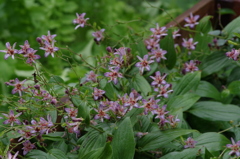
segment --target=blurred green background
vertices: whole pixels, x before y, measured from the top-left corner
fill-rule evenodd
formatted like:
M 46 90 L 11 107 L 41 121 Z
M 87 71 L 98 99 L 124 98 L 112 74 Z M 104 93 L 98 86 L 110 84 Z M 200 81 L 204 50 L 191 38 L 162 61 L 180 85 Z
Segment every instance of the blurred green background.
M 77 75 L 69 68 L 69 64 L 60 58 L 54 58 L 50 57 L 44 58 L 44 52 L 40 50 L 36 38 L 47 34 L 48 29 L 53 34 L 57 34 L 56 39 L 60 48 L 68 46 L 77 53 L 83 54 L 87 61 L 93 64 L 94 60 L 93 56 L 98 55 L 104 55 L 106 46 L 113 46 L 117 48 L 123 46 L 127 47 L 131 35 L 136 35 L 141 40 L 150 35 L 149 28 L 154 27 L 157 22 L 161 27 L 172 20 L 169 15 L 175 18 L 200 0 L 0 0 L 0 50 L 5 50 L 5 42 L 10 42 L 11 46 L 14 42 L 18 42 L 16 49 L 20 49 L 19 45 L 23 45 L 25 40 L 28 40 L 32 48 L 40 51 L 36 52 L 42 57 L 40 60 L 42 63 L 41 69 L 44 69 L 53 74 L 61 76 L 67 83 L 75 82 L 89 70 L 85 67 L 77 65 L 73 67 Z M 18 78 L 21 80 L 31 77 L 34 70 L 21 59 L 17 59 L 13 60 L 9 58 L 4 60 L 4 53 L 0 53 L 0 92 L 3 96 L 7 96 L 12 88 L 6 87 L 4 83 L 12 79 Z M 75 26 L 71 21 L 76 18 L 76 13 L 85 13 L 85 18 L 91 18 L 87 21 L 93 26 L 74 30 Z M 91 33 L 101 28 L 105 28 L 105 41 L 100 45 L 96 45 L 93 40 Z M 67 52 L 62 52 L 74 59 L 73 63 L 81 64 L 81 62 L 77 57 L 72 55 Z

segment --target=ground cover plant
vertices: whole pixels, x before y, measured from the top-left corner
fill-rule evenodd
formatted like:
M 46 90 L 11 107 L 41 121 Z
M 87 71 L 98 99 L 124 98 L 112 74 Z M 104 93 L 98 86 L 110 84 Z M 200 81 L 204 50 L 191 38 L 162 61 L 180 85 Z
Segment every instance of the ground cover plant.
M 2 110 L 0 114 L 1 119 L 0 136 L 0 154 L 2 158 L 99 158 L 135 158 L 139 159 L 160 158 L 236 158 L 240 156 L 239 109 L 239 78 L 238 71 L 240 67 L 238 62 L 239 56 L 239 17 L 220 30 L 213 30 L 211 22 L 211 16 L 202 17 L 191 14 L 185 19 L 186 23 L 183 27 L 179 26 L 167 28 L 156 23 L 142 32 L 137 32 L 133 30 L 116 45 L 108 45 L 113 44 L 109 38 L 108 30 L 91 21 L 87 13 L 76 13 L 72 26 L 76 31 L 89 27 L 93 28 L 92 37 L 93 44 L 100 47 L 106 45 L 105 52 L 93 57 L 85 57 L 81 54 L 75 52 L 69 47 L 58 45 L 58 35 L 48 31 L 43 35 L 36 37 L 39 47 L 33 49 L 27 39 L 21 46 L 7 41 L 5 50 L 0 50 L 4 55 L 4 60 L 18 59 L 36 71 L 30 76 L 22 80 L 16 77 L 5 82 L 5 87 L 11 88 L 12 95 L 1 100 Z M 45 68 L 39 60 L 43 58 L 50 60 L 57 58 L 65 61 L 78 80 L 74 83 L 67 83 L 66 80 Z M 189 30 L 189 37 L 183 39 L 179 33 L 180 29 Z M 80 76 L 77 67 L 84 67 L 89 71 L 84 76 Z M 179 44 L 174 43 L 176 38 L 180 38 L 183 42 Z

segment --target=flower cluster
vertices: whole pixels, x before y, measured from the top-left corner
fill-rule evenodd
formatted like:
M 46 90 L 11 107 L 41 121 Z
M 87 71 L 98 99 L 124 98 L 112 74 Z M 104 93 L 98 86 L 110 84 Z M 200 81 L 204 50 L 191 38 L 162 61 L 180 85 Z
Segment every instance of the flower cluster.
M 192 137 L 188 137 L 186 141 L 184 141 L 185 143 L 184 148 L 194 148 L 197 142 L 198 141 L 195 141 Z
M 234 154 L 238 157 L 240 157 L 240 141 L 235 142 L 233 138 L 231 138 L 231 140 L 232 144 L 228 144 L 225 146 L 229 149 L 231 149 L 231 152 L 230 150 L 229 155 L 234 155 Z

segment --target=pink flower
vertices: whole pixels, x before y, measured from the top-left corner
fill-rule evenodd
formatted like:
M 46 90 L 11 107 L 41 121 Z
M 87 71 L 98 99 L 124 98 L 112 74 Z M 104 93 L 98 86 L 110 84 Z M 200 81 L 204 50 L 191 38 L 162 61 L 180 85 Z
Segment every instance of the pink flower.
M 183 41 L 182 46 L 189 50 L 195 50 L 195 45 L 199 42 L 193 42 L 193 38 L 191 38 L 187 40 L 185 39 L 183 39 Z M 190 51 L 189 54 L 191 53 Z
M 23 149 L 22 147 L 23 151 L 23 155 L 25 155 L 30 151 L 35 148 L 35 145 L 33 144 L 28 140 L 24 142 L 23 145 Z
M 230 59 L 236 60 L 235 61 L 239 59 L 240 51 L 235 49 L 232 49 L 232 50 L 226 53 L 226 56 Z
M 158 104 L 157 103 L 161 100 L 159 99 L 155 100 L 154 97 L 152 97 L 147 100 L 143 99 L 142 101 L 144 109 L 144 114 L 147 115 L 150 111 L 153 115 L 154 113 L 154 109 L 155 111 L 158 107 Z
M 35 63 L 36 58 L 37 59 L 39 59 L 42 58 L 38 55 L 35 55 L 35 54 L 37 50 L 31 49 L 33 48 L 28 48 L 24 56 L 25 57 L 27 57 L 28 58 L 26 62 L 30 64 Z
M 195 148 L 196 143 L 198 142 L 194 140 L 190 137 L 189 136 L 185 142 L 184 140 L 185 143 L 184 148 Z
M 2 113 L 2 115 L 3 115 L 8 119 L 4 121 L 3 124 L 10 124 L 12 127 L 14 123 L 19 124 L 17 125 L 21 125 L 21 123 L 19 119 L 16 119 L 23 113 L 19 113 L 16 115 L 15 116 L 13 110 L 10 110 L 9 114 Z
M 83 27 L 85 26 L 86 22 L 89 18 L 84 19 L 84 16 L 87 14 L 85 13 L 80 14 L 76 13 L 77 19 L 74 19 L 73 22 L 75 24 L 79 24 L 74 28 L 76 29 L 80 27 L 84 28 Z
M 169 124 L 173 127 L 176 127 L 178 122 L 180 122 L 180 118 L 179 120 L 176 115 L 176 117 L 172 116 L 174 115 L 170 115 L 166 118 L 169 120 Z
M 20 82 L 17 77 L 15 80 L 11 80 L 10 82 L 6 82 L 7 85 L 10 85 L 16 87 L 12 90 L 12 94 L 14 94 L 18 92 L 21 97 L 22 95 L 22 91 L 23 91 L 27 88 L 23 86 L 23 85 L 26 80 L 26 79 Z
M 2 52 L 6 53 L 4 57 L 5 61 L 8 57 L 12 56 L 12 59 L 14 59 L 14 55 L 19 52 L 17 51 L 19 50 L 14 49 L 16 44 L 15 42 L 12 47 L 8 41 L 6 44 L 6 46 L 7 50 L 0 50 L 0 52 Z
M 129 95 L 129 98 L 128 96 L 127 98 L 125 93 L 125 98 L 126 99 L 124 105 L 125 107 L 129 107 L 129 111 L 130 110 L 134 107 L 139 108 L 139 104 L 138 101 L 142 99 L 142 96 L 139 95 L 137 96 L 136 97 L 132 91 Z
M 120 68 L 118 67 L 112 68 L 114 67 L 110 67 L 109 70 L 112 72 L 107 72 L 104 74 L 106 77 L 110 77 L 110 80 L 108 82 L 114 81 L 112 82 L 115 84 L 119 83 L 118 82 L 118 78 L 117 80 L 118 76 L 119 78 L 123 78 L 122 73 L 120 73 L 118 72 Z
M 182 35 L 177 33 L 181 30 L 177 29 L 179 30 L 175 30 L 172 34 L 174 40 L 177 36 L 178 37 Z
M 148 55 L 144 55 L 143 60 L 141 57 L 137 56 L 137 58 L 141 61 L 135 64 L 137 65 L 134 66 L 139 67 L 141 75 L 144 71 L 145 68 L 147 71 L 151 71 L 149 70 L 151 69 L 149 64 L 153 63 L 155 61 L 151 60 L 148 61 Z
M 154 91 L 158 91 L 158 93 L 157 97 L 161 97 L 161 96 L 165 98 L 168 98 L 168 94 L 174 91 L 169 89 L 171 89 L 171 84 L 164 84 L 166 85 L 162 85 L 158 88 L 155 88 Z
M 144 42 L 146 46 L 147 49 L 149 50 L 159 48 L 159 41 L 161 40 L 152 38 L 150 39 L 146 39 Z
M 21 48 L 22 49 L 17 52 L 20 54 L 26 54 L 27 52 L 27 51 L 30 47 L 28 40 L 27 39 L 24 43 L 24 45 L 20 45 Z
M 156 28 L 150 28 L 150 32 L 151 30 L 153 34 L 151 37 L 155 37 L 155 38 L 159 39 L 163 36 L 166 36 L 167 35 L 166 31 L 167 33 L 166 27 L 159 27 L 158 22 L 156 25 Z
M 183 26 L 185 27 L 190 26 L 188 27 L 193 28 L 195 25 L 200 24 L 196 21 L 198 20 L 200 16 L 198 15 L 193 16 L 192 12 L 191 14 L 190 12 L 190 17 L 187 17 L 186 16 L 185 21 L 188 23 Z
M 92 71 L 90 71 L 86 76 L 86 82 L 90 81 L 95 82 L 97 82 L 97 74 L 96 74 Z
M 160 71 L 157 71 L 155 74 L 155 76 L 150 76 L 150 79 L 151 77 L 154 81 L 150 84 L 155 87 L 160 87 L 162 85 L 168 84 L 167 83 L 165 80 L 165 79 L 167 75 L 168 74 L 164 74 L 162 77 Z
M 99 31 L 93 32 L 92 35 L 93 36 L 95 37 L 95 41 L 99 42 L 104 38 L 103 33 L 105 30 L 106 29 L 102 29 Z
M 239 140 L 236 144 L 235 141 L 232 139 L 234 138 L 231 138 L 232 144 L 227 144 L 226 147 L 232 150 L 230 151 L 229 155 L 236 154 L 237 158 L 238 157 L 240 156 L 240 142 Z
M 13 157 L 13 155 L 12 155 L 10 151 L 8 151 L 7 155 L 7 159 L 18 159 L 16 158 L 19 152 L 18 150 Z
M 70 108 L 65 108 L 65 110 L 67 113 L 69 117 L 74 118 L 76 117 L 78 113 L 78 109 L 72 107 Z
M 170 113 L 168 112 L 170 111 L 166 111 L 166 109 L 167 105 L 163 105 L 165 106 L 162 106 L 162 108 L 159 108 L 155 110 L 153 110 L 153 113 L 157 115 L 155 118 L 164 119 L 166 114 Z
M 154 60 L 155 58 L 156 62 L 160 62 L 161 58 L 162 59 L 166 60 L 167 59 L 164 55 L 168 52 L 159 48 L 155 49 L 157 50 L 152 50 L 150 54 L 151 55 L 150 59 L 153 60 Z
M 93 109 L 97 112 L 99 113 L 95 115 L 94 119 L 100 119 L 102 123 L 104 118 L 106 119 L 110 119 L 110 117 L 107 113 L 106 114 L 107 110 L 101 110 L 103 109 L 96 110 L 98 109 Z
M 45 43 L 44 47 L 40 47 L 40 49 L 45 50 L 45 57 L 49 56 L 51 54 L 52 57 L 54 57 L 54 53 L 59 50 L 59 48 L 54 46 L 54 42 L 51 43 L 53 44 L 51 44 L 46 41 L 45 41 L 44 45 Z
M 191 72 L 198 71 L 199 70 L 197 66 L 195 66 L 200 64 L 200 62 L 196 60 L 190 60 L 190 62 L 189 63 L 185 63 L 184 65 L 183 74 L 188 73 L 186 72 Z
M 105 91 L 100 89 L 99 89 L 98 90 L 95 86 L 93 94 L 94 98 L 94 100 L 96 100 L 100 99 L 103 95 L 104 93 L 105 95 Z
M 52 35 L 51 36 L 50 31 L 48 31 L 48 35 L 46 36 L 47 35 L 42 35 L 42 37 L 41 38 L 49 43 L 57 42 L 56 41 L 54 38 L 58 35 L 54 34 Z

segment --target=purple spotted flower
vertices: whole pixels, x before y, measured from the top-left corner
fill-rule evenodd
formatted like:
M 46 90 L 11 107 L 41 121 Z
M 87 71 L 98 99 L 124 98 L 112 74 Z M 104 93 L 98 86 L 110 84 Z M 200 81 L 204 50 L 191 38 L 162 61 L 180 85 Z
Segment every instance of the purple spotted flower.
M 159 27 L 159 25 L 157 22 L 156 27 L 157 28 L 150 28 L 150 32 L 151 30 L 153 34 L 152 37 L 154 37 L 158 39 L 160 39 L 162 37 L 167 35 L 166 31 L 167 33 L 167 31 L 166 27 Z
M 54 57 L 54 53 L 59 50 L 59 48 L 54 46 L 54 42 L 53 41 L 51 45 L 49 42 L 45 41 L 44 46 L 45 47 L 40 47 L 40 49 L 45 50 L 45 57 L 49 56 L 51 54 L 52 57 Z
M 78 109 L 77 109 L 73 107 L 69 108 L 65 108 L 66 113 L 67 111 L 68 116 L 74 119 L 74 117 L 75 119 L 78 113 Z
M 194 50 L 195 49 L 195 45 L 199 42 L 193 42 L 193 38 L 191 38 L 187 40 L 183 38 L 183 41 L 182 46 L 188 49 L 189 50 Z
M 24 142 L 23 145 L 23 149 L 22 147 L 23 151 L 23 155 L 25 155 L 30 151 L 35 148 L 35 145 L 33 144 L 28 140 Z
M 12 94 L 14 94 L 18 92 L 20 96 L 22 96 L 22 92 L 27 88 L 23 86 L 23 85 L 26 80 L 26 79 L 22 81 L 19 81 L 17 77 L 15 80 L 10 80 L 10 82 L 7 82 L 4 84 L 9 85 L 16 87 L 12 90 Z
M 235 61 L 239 59 L 240 51 L 235 49 L 232 49 L 232 50 L 226 53 L 226 56 L 230 59 L 236 60 Z
M 35 63 L 36 58 L 37 59 L 39 59 L 42 58 L 38 55 L 36 55 L 34 54 L 38 51 L 31 48 L 28 48 L 24 56 L 25 57 L 27 57 L 28 58 L 26 62 L 30 64 Z
M 16 45 L 16 43 L 12 44 L 14 45 L 12 47 L 8 41 L 6 44 L 6 48 L 8 49 L 4 50 L 0 50 L 0 52 L 2 52 L 6 53 L 4 57 L 5 61 L 8 57 L 10 57 L 11 55 L 12 59 L 14 59 L 14 55 L 19 52 L 17 51 L 19 50 L 14 49 Z
M 85 13 L 80 14 L 76 13 L 77 19 L 74 19 L 73 22 L 75 24 L 79 24 L 74 28 L 76 29 L 80 27 L 84 28 L 83 27 L 85 26 L 86 22 L 89 18 L 84 19 L 84 16 L 87 14 Z
M 136 97 L 132 91 L 129 95 L 129 97 L 127 97 L 126 93 L 125 95 L 125 99 L 126 99 L 124 103 L 125 108 L 126 107 L 129 107 L 130 111 L 133 107 L 139 108 L 140 107 L 138 101 L 142 99 L 142 96 L 139 95 L 137 96 Z
M 161 40 L 157 39 L 151 38 L 150 39 L 146 39 L 144 42 L 146 46 L 146 47 L 148 50 L 155 49 L 159 48 L 159 41 Z
M 100 119 L 101 122 L 103 122 L 104 118 L 106 119 L 110 119 L 110 117 L 106 112 L 109 110 L 103 110 L 100 108 L 101 109 L 96 110 L 98 109 L 94 109 L 98 114 L 95 115 L 94 119 Z
M 195 146 L 197 142 L 198 141 L 193 140 L 193 138 L 192 137 L 188 137 L 186 141 L 184 141 L 185 143 L 184 148 L 195 148 Z
M 158 104 L 157 103 L 161 100 L 159 99 L 155 100 L 154 97 L 149 98 L 148 100 L 142 99 L 143 106 L 144 110 L 144 114 L 147 115 L 150 111 L 153 115 L 154 113 L 154 109 L 155 111 L 158 107 Z
M 30 45 L 27 39 L 24 43 L 24 45 L 20 45 L 21 49 L 17 52 L 20 54 L 26 54 L 28 49 L 30 48 Z
M 105 30 L 106 29 L 102 29 L 98 31 L 92 33 L 92 37 L 93 35 L 95 37 L 95 41 L 98 42 L 99 42 L 104 38 L 103 33 Z
M 196 21 L 198 20 L 200 16 L 198 15 L 193 16 L 192 12 L 191 14 L 190 12 L 190 17 L 186 17 L 185 20 L 185 21 L 188 23 L 184 25 L 185 27 L 190 26 L 188 27 L 193 28 L 195 25 L 200 24 Z
M 157 97 L 161 97 L 161 96 L 165 98 L 168 98 L 169 95 L 168 94 L 174 91 L 172 90 L 171 89 L 171 84 L 164 84 L 166 85 L 162 85 L 159 87 L 154 89 L 154 91 L 157 91 L 158 93 Z
M 112 72 L 107 72 L 104 74 L 105 76 L 110 78 L 108 82 L 114 81 L 112 82 L 115 84 L 119 83 L 118 82 L 118 78 L 123 78 L 122 73 L 118 72 L 120 68 L 118 67 L 112 68 L 114 67 L 110 67 L 109 70 Z
M 97 74 L 96 74 L 92 71 L 91 71 L 87 74 L 86 75 L 86 82 L 91 81 L 93 82 L 97 82 Z
M 10 110 L 9 114 L 2 113 L 2 115 L 3 115 L 8 119 L 4 121 L 3 124 L 10 124 L 12 127 L 14 123 L 19 124 L 17 125 L 21 125 L 21 123 L 19 119 L 16 119 L 23 113 L 19 113 L 16 115 L 15 116 L 13 110 Z
M 190 60 L 190 62 L 186 62 L 184 65 L 183 72 L 183 74 L 185 74 L 189 72 L 191 72 L 191 73 L 195 71 L 198 71 L 200 69 L 196 66 L 200 64 L 200 61 L 196 60 Z
M 233 139 L 232 137 L 231 140 L 232 144 L 227 144 L 226 147 L 232 150 L 230 151 L 229 155 L 233 155 L 234 153 L 238 158 L 240 155 L 240 141 L 237 141 L 235 144 L 235 141 Z
M 150 59 L 152 60 L 156 60 L 156 62 L 160 62 L 162 58 L 163 59 L 166 60 L 167 59 L 164 55 L 168 52 L 159 48 L 156 49 L 151 51 L 150 55 L 151 55 Z
M 150 79 L 151 77 L 154 81 L 150 84 L 155 87 L 160 87 L 162 85 L 168 84 L 167 83 L 165 80 L 165 79 L 167 75 L 168 74 L 164 74 L 162 77 L 160 71 L 157 71 L 155 74 L 155 76 L 150 76 Z
M 15 155 L 12 155 L 10 151 L 8 151 L 7 155 L 7 159 L 17 159 L 17 158 L 19 151 L 16 152 Z
M 42 35 L 42 37 L 41 37 L 43 40 L 48 42 L 49 43 L 53 43 L 57 41 L 54 39 L 57 35 L 55 34 L 51 35 L 50 31 L 48 31 L 48 35 Z
M 183 41 L 182 46 L 186 48 L 188 51 L 189 49 L 189 54 L 191 54 L 190 50 L 195 50 L 195 45 L 199 42 L 193 42 L 193 38 L 191 38 L 187 40 L 185 39 L 183 39 Z
M 93 92 L 94 100 L 96 100 L 100 99 L 103 95 L 104 93 L 105 95 L 105 91 L 97 88 L 95 87 Z
M 174 40 L 175 38 L 180 36 L 182 35 L 177 33 L 181 30 L 178 29 L 178 30 L 173 31 L 172 35 L 173 37 Z
M 135 64 L 137 65 L 134 66 L 139 67 L 140 73 L 143 74 L 145 68 L 147 71 L 151 71 L 149 70 L 151 69 L 149 64 L 153 63 L 155 61 L 151 60 L 148 61 L 148 55 L 144 55 L 143 60 L 141 57 L 137 56 L 137 58 L 141 61 Z
M 157 115 L 156 116 L 155 118 L 160 118 L 158 119 L 165 118 L 165 115 L 169 113 L 169 111 L 166 111 L 166 109 L 167 105 L 163 105 L 165 106 L 162 106 L 162 108 L 159 108 L 155 110 L 153 110 L 153 113 Z

